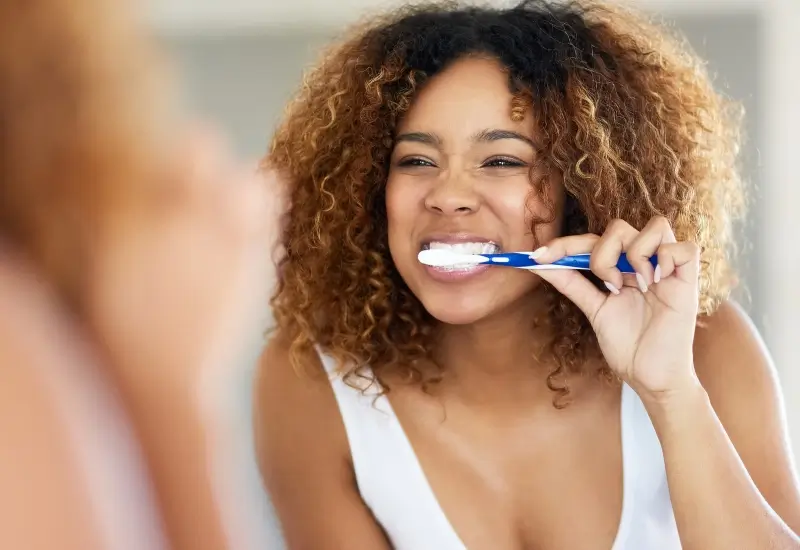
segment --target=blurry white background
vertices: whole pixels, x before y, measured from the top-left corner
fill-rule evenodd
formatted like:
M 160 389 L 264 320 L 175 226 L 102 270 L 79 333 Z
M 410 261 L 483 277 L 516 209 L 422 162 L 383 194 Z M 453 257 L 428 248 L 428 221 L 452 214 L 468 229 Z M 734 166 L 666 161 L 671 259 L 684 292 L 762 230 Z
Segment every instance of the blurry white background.
M 744 171 L 753 188 L 750 220 L 742 233 L 744 255 L 741 271 L 745 292 L 738 296 L 761 331 L 778 366 L 785 394 L 795 453 L 800 456 L 800 321 L 800 292 L 793 283 L 800 272 L 800 225 L 795 219 L 795 209 L 800 209 L 800 181 L 796 169 L 800 154 L 800 50 L 800 0 L 630 0 L 634 4 L 662 16 L 683 33 L 707 62 L 720 90 L 743 103 L 747 111 L 746 126 L 747 140 L 742 158 Z M 258 157 L 265 152 L 273 128 L 294 88 L 322 45 L 341 32 L 348 22 L 398 1 L 379 0 L 151 0 L 150 20 L 173 54 L 184 79 L 189 100 L 202 113 L 228 131 L 236 148 L 244 155 Z M 250 388 L 243 382 L 241 402 L 242 484 L 251 487 L 248 503 L 242 503 L 272 542 L 267 548 L 281 548 L 252 457 L 249 420 Z

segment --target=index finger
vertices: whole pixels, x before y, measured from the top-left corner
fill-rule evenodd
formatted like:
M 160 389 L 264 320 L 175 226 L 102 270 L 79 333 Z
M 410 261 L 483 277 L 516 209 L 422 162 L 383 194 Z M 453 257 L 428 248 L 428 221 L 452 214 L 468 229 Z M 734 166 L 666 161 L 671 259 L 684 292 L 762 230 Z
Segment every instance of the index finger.
M 590 253 L 593 249 L 600 237 L 594 234 L 583 234 L 560 237 L 553 240 L 546 246 L 535 251 L 532 256 L 538 263 L 551 263 L 565 256 Z

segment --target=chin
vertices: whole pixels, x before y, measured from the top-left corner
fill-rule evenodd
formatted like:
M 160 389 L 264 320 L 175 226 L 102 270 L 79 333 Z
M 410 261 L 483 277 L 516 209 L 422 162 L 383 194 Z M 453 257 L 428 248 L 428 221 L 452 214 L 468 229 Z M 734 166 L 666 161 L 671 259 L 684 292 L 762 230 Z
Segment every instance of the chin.
M 526 295 L 530 294 L 540 283 L 540 279 L 527 271 L 485 266 L 478 266 L 468 269 L 447 269 L 433 268 L 416 263 L 415 257 L 414 261 L 396 262 L 398 272 L 408 287 L 429 314 L 438 321 L 445 324 L 462 326 L 478 323 L 514 308 L 514 304 L 522 304 Z
M 461 297 L 453 299 L 443 296 L 439 296 L 434 299 L 420 299 L 427 312 L 437 320 L 442 323 L 450 325 L 467 325 L 476 323 L 490 316 L 494 313 L 493 309 L 486 304 L 480 303 L 482 301 Z

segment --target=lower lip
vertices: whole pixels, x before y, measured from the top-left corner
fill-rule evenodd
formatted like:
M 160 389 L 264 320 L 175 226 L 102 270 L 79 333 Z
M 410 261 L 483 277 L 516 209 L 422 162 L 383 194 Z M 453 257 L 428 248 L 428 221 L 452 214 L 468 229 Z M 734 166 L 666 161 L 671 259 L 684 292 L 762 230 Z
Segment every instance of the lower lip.
M 489 270 L 491 266 L 484 264 L 462 269 L 443 268 L 428 266 L 424 266 L 426 271 L 430 277 L 437 281 L 444 282 L 461 282 L 475 277 Z

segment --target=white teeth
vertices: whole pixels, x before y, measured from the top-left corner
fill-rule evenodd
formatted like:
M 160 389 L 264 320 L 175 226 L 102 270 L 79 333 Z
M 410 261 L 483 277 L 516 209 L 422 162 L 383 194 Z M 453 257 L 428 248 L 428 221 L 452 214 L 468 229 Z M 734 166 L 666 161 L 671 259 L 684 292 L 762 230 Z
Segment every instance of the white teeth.
M 476 269 L 475 263 L 470 265 L 458 266 L 438 267 L 434 268 L 440 271 L 449 272 L 467 272 Z
M 500 251 L 499 247 L 495 244 L 491 242 L 466 242 L 452 243 L 436 242 L 434 241 L 429 244 L 429 249 L 448 249 L 459 252 L 469 254 L 485 254 L 496 253 Z

